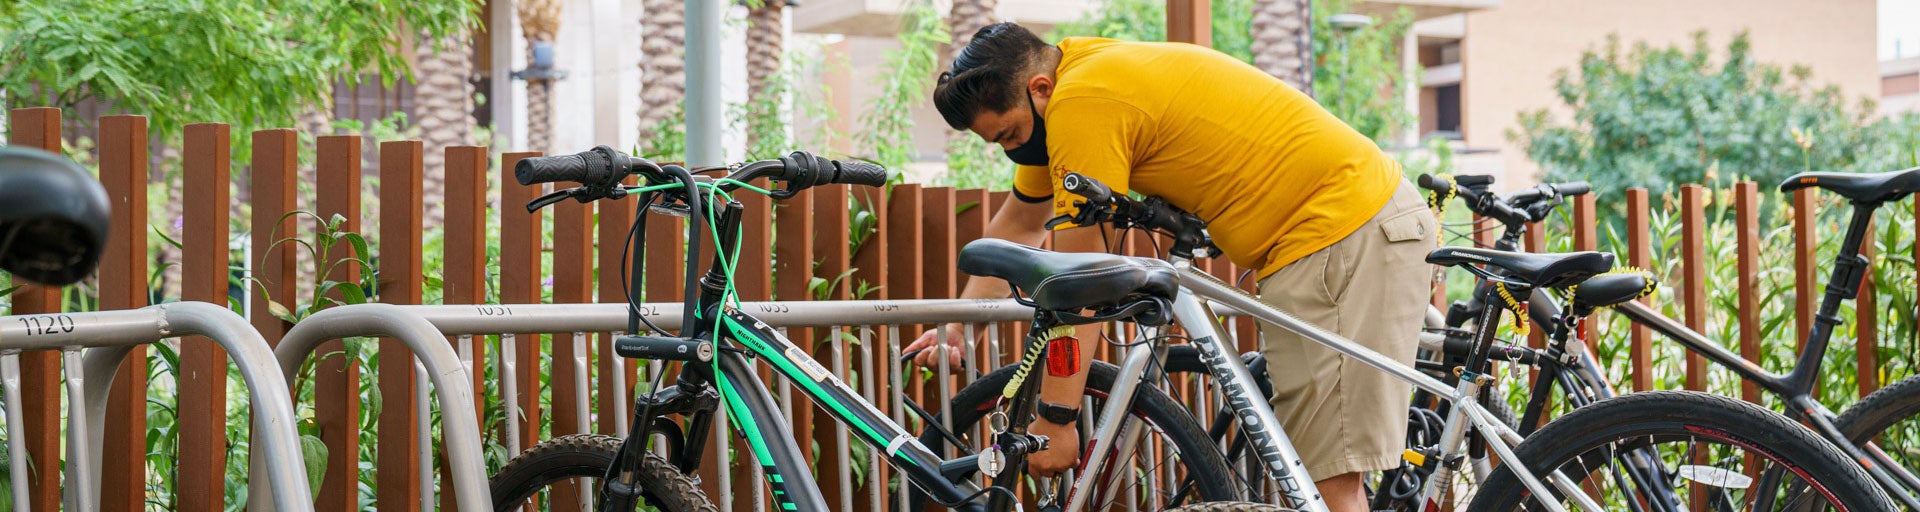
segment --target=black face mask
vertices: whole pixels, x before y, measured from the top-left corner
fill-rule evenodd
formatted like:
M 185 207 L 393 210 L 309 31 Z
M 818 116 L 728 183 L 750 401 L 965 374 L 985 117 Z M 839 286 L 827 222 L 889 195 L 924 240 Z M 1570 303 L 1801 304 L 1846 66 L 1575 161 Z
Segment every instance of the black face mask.
M 1005 151 L 1006 156 L 1012 161 L 1018 164 L 1033 166 L 1049 166 L 1049 159 L 1046 144 L 1046 135 L 1044 121 L 1033 102 L 1030 92 L 1029 97 L 1029 105 L 1033 120 L 1033 128 L 1028 140 L 1020 146 Z

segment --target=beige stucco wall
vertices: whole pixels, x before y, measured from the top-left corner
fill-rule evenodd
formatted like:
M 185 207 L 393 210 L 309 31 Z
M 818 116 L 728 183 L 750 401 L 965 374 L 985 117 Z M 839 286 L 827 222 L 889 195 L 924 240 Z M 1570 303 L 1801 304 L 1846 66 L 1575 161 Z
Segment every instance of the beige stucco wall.
M 1468 147 L 1499 149 L 1496 168 L 1507 187 L 1532 182 L 1539 171 L 1506 136 L 1508 129 L 1516 129 L 1518 112 L 1560 105 L 1552 89 L 1554 71 L 1573 67 L 1584 50 L 1601 47 L 1608 33 L 1620 34 L 1624 47 L 1643 40 L 1656 45 L 1689 44 L 1692 31 L 1707 29 L 1711 44 L 1719 54 L 1736 31 L 1749 30 L 1755 56 L 1761 61 L 1782 64 L 1805 64 L 1812 69 L 1814 82 L 1838 84 L 1848 96 L 1879 96 L 1880 79 L 1876 51 L 1876 0 L 1507 0 L 1500 7 L 1466 14 L 1466 36 L 1462 42 L 1463 82 L 1463 133 Z M 1566 121 L 1565 110 L 1558 110 L 1559 120 Z

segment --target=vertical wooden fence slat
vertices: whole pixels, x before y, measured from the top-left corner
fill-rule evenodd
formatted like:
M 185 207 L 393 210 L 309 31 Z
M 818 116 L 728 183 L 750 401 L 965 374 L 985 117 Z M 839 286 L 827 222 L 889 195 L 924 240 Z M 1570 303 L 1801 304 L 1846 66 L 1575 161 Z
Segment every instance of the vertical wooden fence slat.
M 889 238 L 887 190 L 883 187 L 854 187 L 852 200 L 862 205 L 862 209 L 871 215 L 874 229 L 860 249 L 854 253 L 852 263 L 855 270 L 852 278 L 857 285 L 865 282 L 872 291 L 864 299 L 883 300 L 891 298 L 890 291 L 885 285 L 888 279 L 887 256 L 891 254 Z M 863 368 L 871 368 L 870 373 L 860 376 L 862 390 L 870 386 L 873 391 L 867 398 L 884 417 L 891 417 L 893 409 L 889 396 L 895 392 L 887 383 L 891 382 L 890 352 L 893 346 L 887 339 L 890 326 L 873 326 L 868 341 L 859 346 L 856 355 L 871 363 Z M 888 494 L 886 489 L 891 467 L 871 454 L 868 460 L 851 460 L 853 464 L 869 465 L 868 477 L 856 490 L 854 498 L 854 512 L 868 512 L 890 509 L 883 503 L 875 503 L 867 496 L 878 495 L 883 501 Z
M 231 172 L 230 126 L 224 124 L 193 124 L 186 126 L 183 148 L 183 225 L 195 227 L 183 233 L 182 299 L 227 305 L 229 284 L 229 216 Z M 226 475 L 227 353 L 209 338 L 197 336 L 183 340 L 179 347 L 181 363 L 177 426 L 179 430 L 178 465 L 175 493 L 180 510 L 223 510 Z
M 1627 216 L 1626 224 L 1628 245 L 1629 265 L 1648 269 L 1651 253 L 1649 223 L 1649 192 L 1643 188 L 1631 188 L 1626 191 Z M 1634 391 L 1645 391 L 1652 390 L 1650 335 L 1645 327 L 1635 324 L 1630 327 L 1630 368 Z M 1648 298 L 1641 298 L 1642 303 L 1648 303 Z
M 296 186 L 298 145 L 296 132 L 290 128 L 253 131 L 250 167 L 251 202 L 251 240 L 253 261 L 249 262 L 253 291 L 248 308 L 251 324 L 270 344 L 277 345 L 291 324 L 272 314 L 270 303 L 278 303 L 290 309 L 294 307 L 297 278 L 295 257 L 300 245 L 291 242 L 275 244 L 294 237 L 296 219 L 282 219 L 286 214 L 296 210 Z
M 1473 218 L 1471 237 L 1479 247 L 1491 247 L 1502 233 L 1504 228 L 1497 220 L 1475 214 Z
M 485 302 L 485 251 L 487 215 L 487 182 L 488 148 L 476 146 L 454 146 L 445 149 L 445 202 L 443 260 L 443 304 L 479 304 Z M 470 355 L 469 378 L 474 394 L 475 416 L 484 418 L 485 390 L 486 345 L 484 336 L 473 336 L 463 340 Z M 442 492 L 440 497 L 441 511 L 458 511 L 454 492 Z M 446 486 L 448 471 L 446 457 L 444 453 L 437 456 L 441 468 L 442 486 Z M 462 350 L 462 340 L 454 338 L 455 351 Z M 442 408 L 454 405 L 442 404 Z
M 1707 227 L 1705 217 L 1706 189 L 1702 186 L 1690 184 L 1680 187 L 1682 215 L 1682 255 L 1684 319 L 1689 328 L 1698 332 L 1706 332 L 1707 298 L 1708 286 L 1705 280 L 1709 263 L 1706 259 L 1705 240 Z M 1706 363 L 1704 358 L 1693 352 L 1689 351 L 1685 360 L 1685 388 L 1692 390 L 1706 390 Z
M 771 299 L 773 288 L 773 239 L 774 202 L 767 196 L 755 193 L 736 194 L 743 205 L 740 254 L 735 273 L 736 290 L 742 301 L 763 301 Z M 739 489 L 753 490 L 763 488 L 758 465 L 752 462 L 750 457 L 736 457 L 732 474 L 733 511 L 754 512 L 756 503 L 765 503 L 763 498 L 767 493 L 763 491 L 757 496 Z M 759 371 L 763 382 L 773 382 L 769 365 L 761 365 Z M 734 449 L 744 449 L 746 443 L 735 435 Z M 760 181 L 755 185 L 765 187 L 770 182 Z
M 378 301 L 392 304 L 420 304 L 422 300 L 423 182 L 423 144 L 419 141 L 389 141 L 379 145 L 379 185 Z M 422 468 L 419 453 L 420 432 L 414 360 L 406 346 L 397 339 L 383 338 L 379 341 L 378 387 L 381 404 L 377 427 L 379 437 L 376 444 L 377 511 L 397 512 L 420 509 L 423 490 L 419 485 Z
M 503 154 L 501 174 L 500 224 L 500 301 L 507 304 L 539 303 L 541 299 L 540 280 L 542 227 L 540 211 L 528 212 L 523 208 L 527 202 L 543 193 L 544 186 L 520 186 L 511 175 L 519 159 L 541 155 L 536 152 Z M 509 447 L 524 451 L 536 443 L 541 423 L 539 369 L 541 335 L 537 333 L 516 333 L 513 357 L 517 367 L 515 379 L 519 417 L 507 420 L 519 422 L 519 447 Z
M 1856 379 L 1860 398 L 1866 396 L 1879 388 L 1877 301 L 1872 263 L 1877 251 L 1875 231 L 1870 221 L 1861 246 L 1861 255 L 1869 264 L 1863 271 L 1855 306 L 1856 320 Z
M 623 304 L 627 302 L 626 287 L 627 263 L 623 256 L 641 256 L 630 254 L 628 237 L 638 205 L 636 197 L 624 200 L 600 201 L 598 205 L 597 299 L 599 303 Z M 625 414 L 631 403 L 631 375 L 638 362 L 615 356 L 612 350 L 612 333 L 596 333 L 600 357 L 597 361 L 598 415 L 596 428 L 599 433 L 609 435 L 625 435 L 616 426 L 626 424 Z M 628 178 L 628 184 L 634 183 L 636 178 Z
M 557 304 L 585 304 L 591 302 L 593 257 L 593 204 L 564 201 L 554 205 L 552 245 L 553 263 L 552 283 L 553 302 Z M 586 356 L 575 345 L 574 332 L 553 333 L 549 387 L 551 391 L 550 433 L 554 437 L 585 432 L 585 426 L 580 420 L 580 398 L 587 390 L 578 388 L 577 383 L 584 369 L 575 367 L 575 359 Z M 552 509 L 577 510 L 582 501 L 581 492 L 575 481 L 567 481 L 556 487 L 552 497 Z
M 59 504 L 61 408 L 60 353 L 52 351 L 21 352 L 23 414 L 26 423 L 20 431 L 26 437 L 29 460 L 29 502 L 34 510 L 56 510 Z M 57 154 L 64 154 L 61 133 L 61 110 L 56 108 L 21 108 L 11 110 L 9 135 L 13 144 L 38 148 Z M 13 315 L 63 312 L 60 288 L 31 284 L 17 289 L 11 296 Z
M 1527 224 L 1527 230 L 1523 237 L 1523 247 L 1526 252 L 1533 253 L 1541 253 L 1548 252 L 1545 246 L 1544 224 L 1535 222 Z M 1556 327 L 1548 325 L 1529 325 L 1527 338 L 1529 347 L 1543 350 L 1547 336 L 1547 330 Z M 1530 385 L 1537 377 L 1539 372 L 1537 366 L 1529 366 L 1529 381 Z M 1543 414 L 1540 419 L 1544 422 L 1548 415 Z M 1533 323 L 1531 319 L 1527 319 L 1529 324 Z M 1522 296 L 1515 299 L 1525 300 Z
M 1815 218 L 1815 188 L 1806 188 L 1794 191 L 1792 195 L 1792 227 L 1795 246 L 1794 251 L 1795 329 L 1792 336 L 1796 341 L 1796 353 L 1804 351 L 1807 335 L 1811 331 L 1820 288 L 1817 279 L 1818 268 L 1816 262 L 1817 241 Z
M 958 208 L 966 209 L 955 213 L 955 254 L 968 243 L 983 237 L 992 209 L 988 203 L 990 196 L 989 191 L 982 189 L 956 190 L 955 196 Z M 985 324 L 974 326 L 975 337 L 979 342 L 975 344 L 973 352 L 974 360 L 980 364 L 983 369 L 996 367 L 988 363 L 987 344 L 988 335 L 984 332 Z M 954 273 L 956 297 L 972 277 L 956 269 Z
M 1598 244 L 1595 194 L 1589 193 L 1573 197 L 1572 202 L 1573 221 L 1571 226 L 1574 242 L 1574 251 L 1591 251 L 1598 250 Z M 1577 335 L 1586 342 L 1587 352 L 1592 353 L 1597 340 L 1593 338 L 1593 319 L 1590 318 L 1579 323 Z
M 782 301 L 800 301 L 813 299 L 808 280 L 812 278 L 816 232 L 814 222 L 813 197 L 815 191 L 807 190 L 775 204 L 776 224 L 780 236 L 774 240 L 775 271 L 775 299 Z M 791 411 L 792 434 L 797 442 L 806 447 L 813 440 L 812 405 L 795 399 Z M 812 338 L 811 329 L 789 329 L 788 337 L 804 347 Z M 816 460 L 811 450 L 804 450 L 810 463 Z M 768 382 L 777 389 L 780 384 L 774 384 L 779 380 Z
M 144 116 L 106 116 L 99 119 L 99 160 L 101 180 L 113 205 L 111 225 L 123 227 L 114 231 L 102 256 L 100 287 L 100 306 L 102 310 L 133 309 L 149 305 L 147 249 L 148 218 L 147 189 L 149 159 L 147 121 Z M 147 347 L 140 346 L 131 350 L 113 378 L 106 417 L 115 419 L 107 422 L 102 454 L 141 454 L 146 453 Z M 145 508 L 146 459 L 139 456 L 103 457 L 100 504 L 103 510 L 139 511 Z
M 1759 222 L 1758 218 L 1760 209 L 1758 185 L 1748 180 L 1735 184 L 1736 271 L 1738 294 L 1738 308 L 1737 317 L 1740 352 L 1745 359 L 1757 364 L 1761 357 L 1761 324 L 1758 316 L 1760 307 L 1757 280 L 1760 253 Z M 1757 383 L 1742 378 L 1741 395 L 1743 400 L 1758 403 L 1761 397 Z
M 924 286 L 925 244 L 924 225 L 926 214 L 924 207 L 924 190 L 920 184 L 901 184 L 894 187 L 887 202 L 887 215 L 885 219 L 889 238 L 888 243 L 893 250 L 886 254 L 888 272 L 886 286 L 888 297 L 897 300 L 926 298 Z M 925 383 L 909 362 L 901 367 L 901 390 L 906 396 L 918 401 L 924 398 Z M 918 325 L 902 325 L 893 327 L 899 330 L 899 342 L 903 347 L 917 338 L 926 326 Z M 905 426 L 912 428 L 913 422 L 908 422 Z
M 827 300 L 851 300 L 852 281 L 841 277 L 850 267 L 848 206 L 851 192 L 849 185 L 826 185 L 813 188 L 813 220 L 816 234 L 814 238 L 814 277 L 826 280 L 828 284 Z M 829 415 L 819 414 L 814 417 L 813 438 L 819 450 L 818 474 L 834 476 L 820 479 L 823 495 L 827 504 L 839 510 L 851 509 L 851 497 L 844 493 L 838 477 L 840 470 L 848 464 L 847 448 L 840 440 L 846 426 L 838 423 Z M 847 355 L 847 347 L 843 339 L 831 336 L 829 329 L 819 329 L 804 350 L 837 375 L 847 375 L 846 357 L 835 358 L 836 354 Z
M 361 374 L 358 364 L 347 355 L 342 339 L 322 343 L 315 353 L 315 412 L 321 438 L 328 447 L 327 466 L 319 494 L 318 510 L 358 511 L 359 461 L 359 385 Z M 316 210 L 323 224 L 338 215 L 345 220 L 338 227 L 340 232 L 360 232 L 362 168 L 362 139 L 360 135 L 318 136 L 316 152 Z M 351 246 L 342 240 L 318 262 L 327 280 L 356 284 L 360 282 L 360 266 L 345 260 L 355 257 Z M 327 295 L 339 299 L 342 295 L 336 290 Z M 315 227 L 316 233 L 325 233 L 326 226 Z
M 456 146 L 445 149 L 446 175 L 446 205 L 443 271 L 443 304 L 480 304 L 486 302 L 486 245 L 488 166 L 488 148 L 477 146 Z M 468 369 L 475 394 L 476 417 L 484 417 L 485 393 L 484 381 L 486 344 L 483 336 L 469 339 L 473 367 Z
M 955 209 L 958 203 L 955 191 L 950 187 L 924 187 L 922 200 L 927 213 L 923 218 L 924 265 L 923 270 L 926 276 L 923 290 L 927 298 L 951 298 L 956 296 L 959 283 L 956 261 L 958 246 Z

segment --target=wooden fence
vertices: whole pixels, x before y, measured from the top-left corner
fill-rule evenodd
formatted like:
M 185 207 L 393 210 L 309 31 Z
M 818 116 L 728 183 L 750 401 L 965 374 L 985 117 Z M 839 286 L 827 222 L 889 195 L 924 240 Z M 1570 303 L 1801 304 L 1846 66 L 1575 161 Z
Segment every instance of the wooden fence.
M 563 202 L 551 210 L 529 214 L 520 206 L 543 190 L 510 184 L 513 162 L 538 153 L 506 153 L 497 167 L 485 147 L 424 148 L 417 140 L 378 143 L 378 219 L 362 219 L 362 136 L 320 136 L 312 149 L 318 177 L 313 204 L 300 204 L 296 178 L 302 146 L 292 129 L 254 131 L 245 182 L 250 194 L 250 260 L 228 262 L 231 130 L 220 123 L 187 126 L 183 142 L 185 238 L 183 299 L 222 303 L 228 299 L 228 267 L 245 266 L 257 282 L 245 314 L 270 342 L 277 343 L 290 324 L 269 313 L 268 298 L 285 301 L 314 279 L 314 269 L 298 267 L 293 244 L 274 244 L 297 233 L 283 218 L 300 208 L 345 219 L 341 229 L 359 232 L 365 220 L 378 220 L 378 233 L 368 233 L 376 260 L 377 302 L 420 304 L 436 275 L 443 304 L 622 302 L 622 248 L 635 208 L 633 201 Z M 737 285 L 743 300 L 853 299 L 857 283 L 870 283 L 868 298 L 950 298 L 966 280 L 954 267 L 957 248 L 982 235 L 992 206 L 1005 200 L 1007 193 L 905 184 L 887 191 L 841 186 L 820 187 L 778 204 L 753 193 L 738 197 L 747 207 Z M 322 511 L 358 510 L 362 467 L 373 467 L 378 511 L 417 510 L 432 492 L 418 484 L 435 463 L 419 458 L 415 374 L 408 358 L 381 358 L 377 368 L 359 368 L 351 358 L 325 356 L 314 371 L 313 422 L 329 449 L 318 499 Z M 223 507 L 228 447 L 226 409 L 226 355 L 211 343 L 185 343 L 180 354 L 178 468 L 148 467 L 143 456 L 106 457 L 102 504 L 111 511 L 144 508 L 150 473 L 173 471 L 178 508 L 215 511 Z M 99 308 L 145 307 L 148 294 L 148 136 L 143 116 L 108 116 L 99 119 L 98 172 L 112 199 L 115 230 L 98 277 Z M 614 431 L 630 405 L 619 400 L 639 382 L 637 361 L 610 357 L 609 338 L 600 332 L 586 346 L 592 361 L 584 380 L 567 364 L 553 364 L 544 384 L 537 371 L 519 371 L 520 449 L 542 436 Z M 56 354 L 24 353 L 25 427 L 33 469 L 29 492 L 36 510 L 53 510 L 58 500 L 60 402 Z M 147 353 L 138 349 L 116 378 L 106 440 L 108 453 L 147 453 Z M 1706 284 L 1701 279 L 1704 188 L 1690 186 L 1681 192 L 1686 232 L 1684 295 L 1687 325 L 1704 330 Z M 682 297 L 682 245 L 662 242 L 638 256 L 652 269 L 639 295 L 648 302 L 674 302 Z M 447 193 L 439 269 L 423 267 L 422 174 L 442 173 Z M 30 107 L 11 111 L 11 143 L 60 151 L 60 110 Z M 804 405 L 792 411 L 795 436 L 820 445 L 816 467 L 845 467 L 846 439 Z M 1800 290 L 1816 289 L 1811 208 L 1808 193 L 1794 195 Z M 824 333 L 798 332 L 796 339 L 827 339 L 810 347 L 844 371 L 887 353 Z M 1629 193 L 1629 263 L 1648 263 L 1648 194 L 1638 189 Z M 1755 185 L 1743 182 L 1735 193 L 1741 255 L 1759 250 Z M 362 465 L 361 382 L 374 377 L 380 405 L 373 459 Z M 64 307 L 57 289 L 29 286 L 13 294 L 13 314 L 52 313 Z M 574 360 L 574 343 L 515 343 L 518 362 Z M 1593 197 L 1574 202 L 1574 245 L 1597 248 Z M 1637 331 L 1632 342 L 1634 389 L 1651 388 L 1650 337 Z M 752 467 L 707 463 L 701 475 L 711 497 L 734 492 L 718 488 L 723 469 L 735 483 L 753 479 Z M 850 205 L 856 201 L 874 216 L 874 234 L 856 251 L 849 246 Z M 358 266 L 329 264 L 352 256 L 348 247 L 337 247 L 317 264 L 339 281 L 357 281 Z M 674 220 L 659 216 L 647 225 L 649 240 L 678 240 L 685 231 Z M 1740 347 L 1752 358 L 1759 348 L 1757 320 L 1741 315 Z M 1797 333 L 1807 330 L 1816 293 L 1801 293 Z M 1235 280 L 1242 272 L 1222 259 L 1203 263 L 1219 277 Z M 1157 245 L 1138 235 L 1124 245 L 1127 253 L 1150 256 Z M 424 151 L 445 151 L 445 169 L 422 169 Z M 498 222 L 499 252 L 491 258 L 487 245 L 487 221 Z M 1741 267 L 1742 302 L 1751 299 L 1753 269 Z M 1243 351 L 1254 349 L 1252 325 L 1237 323 Z M 938 393 L 917 381 L 907 392 L 926 400 Z M 1547 247 L 1538 228 L 1526 241 L 1530 250 Z M 475 390 L 487 390 L 486 371 L 473 370 Z M 378 344 L 383 353 L 405 353 L 391 340 Z M 499 408 L 476 391 L 476 409 Z M 732 499 L 735 510 L 752 510 L 752 499 Z M 1862 347 L 1877 343 L 1870 328 L 1858 338 Z M 828 503 L 841 503 L 840 489 L 828 485 Z M 1878 364 L 1869 357 L 1858 362 L 1864 376 Z M 996 350 L 991 358 L 1008 362 L 1015 350 Z M 818 293 L 809 285 L 815 277 L 831 283 Z M 476 365 L 502 355 L 475 353 Z M 887 482 L 884 469 L 863 485 Z M 889 334 L 909 339 L 919 332 L 903 329 Z M 1863 377 L 1861 394 L 1879 384 Z M 1689 376 L 1702 364 L 1695 358 L 1687 362 Z M 576 403 L 588 404 L 586 425 Z M 539 389 L 551 394 L 544 411 Z M 891 415 L 890 400 L 875 404 Z M 505 444 L 497 430 L 487 438 Z M 711 452 L 706 461 L 727 460 Z

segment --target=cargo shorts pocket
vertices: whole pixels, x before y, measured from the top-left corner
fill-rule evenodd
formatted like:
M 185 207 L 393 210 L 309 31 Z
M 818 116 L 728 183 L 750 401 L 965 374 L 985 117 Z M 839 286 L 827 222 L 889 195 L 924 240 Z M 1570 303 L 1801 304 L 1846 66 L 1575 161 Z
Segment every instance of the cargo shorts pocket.
M 1428 235 L 1435 232 L 1435 221 L 1429 211 L 1422 208 L 1406 210 L 1378 223 L 1387 242 L 1394 243 L 1422 240 L 1427 239 Z

